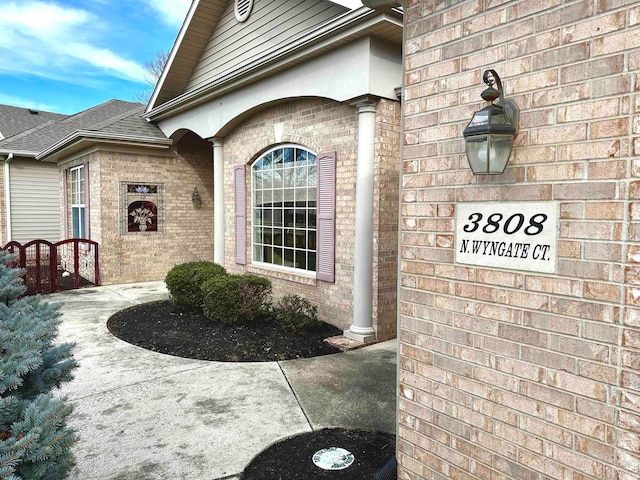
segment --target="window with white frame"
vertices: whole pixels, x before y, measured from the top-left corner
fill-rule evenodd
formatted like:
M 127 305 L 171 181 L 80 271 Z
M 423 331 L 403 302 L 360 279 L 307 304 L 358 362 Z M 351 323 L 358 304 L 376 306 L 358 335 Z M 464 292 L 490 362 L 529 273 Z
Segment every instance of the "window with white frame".
M 85 212 L 86 208 L 85 197 L 85 166 L 81 165 L 70 169 L 71 211 L 72 209 L 72 237 L 77 238 L 86 238 L 86 225 Z
M 252 230 L 252 242 L 253 262 L 262 263 L 316 273 L 317 259 L 316 241 L 317 227 L 317 187 L 318 175 L 315 154 L 306 148 L 296 145 L 282 145 L 268 151 L 251 165 Z

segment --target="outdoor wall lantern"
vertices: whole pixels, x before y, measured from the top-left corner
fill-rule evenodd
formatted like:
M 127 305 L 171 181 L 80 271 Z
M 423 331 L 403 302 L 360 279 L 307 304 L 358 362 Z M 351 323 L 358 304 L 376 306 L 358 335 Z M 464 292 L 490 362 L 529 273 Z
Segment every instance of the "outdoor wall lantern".
M 191 200 L 192 198 L 192 203 L 195 208 L 200 208 L 202 203 L 202 200 L 196 185 L 193 190 Z
M 484 72 L 483 79 L 488 88 L 483 91 L 481 97 L 490 104 L 475 113 L 472 119 L 463 132 L 466 145 L 466 153 L 469 164 L 474 174 L 501 174 L 505 170 L 511 151 L 514 139 L 518 131 L 519 109 L 513 100 L 504 98 L 502 84 L 498 75 L 494 70 L 490 69 Z M 494 83 L 498 89 L 493 87 Z

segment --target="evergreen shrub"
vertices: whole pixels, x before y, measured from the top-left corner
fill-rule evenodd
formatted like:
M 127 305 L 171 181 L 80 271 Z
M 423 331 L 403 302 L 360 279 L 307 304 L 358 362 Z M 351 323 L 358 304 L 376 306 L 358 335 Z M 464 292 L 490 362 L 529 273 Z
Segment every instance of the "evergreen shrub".
M 203 303 L 203 311 L 206 317 L 215 322 L 237 325 L 250 322 L 269 313 L 271 305 L 272 286 L 270 280 L 254 275 L 230 275 L 225 277 L 216 277 L 207 281 L 202 285 Z
M 56 343 L 56 339 L 60 322 L 59 306 L 42 301 L 39 296 L 28 296 L 20 298 L 26 290 L 20 277 L 21 271 L 7 266 L 11 256 L 0 250 L 0 480 L 60 480 L 65 478 L 73 463 L 71 447 L 77 440 L 76 434 L 67 425 L 66 421 L 72 409 L 64 400 L 53 396 L 51 390 L 72 379 L 72 370 L 77 364 L 71 353 L 73 345 Z
M 308 299 L 294 294 L 290 294 L 282 296 L 273 308 L 273 313 L 275 320 L 281 324 L 287 330 L 297 332 L 311 329 L 317 327 L 321 324 L 317 314 L 317 306 L 313 305 Z
M 171 296 L 171 299 L 175 306 L 183 310 L 195 311 L 202 308 L 203 299 L 201 287 L 203 283 L 212 278 L 227 275 L 225 268 L 218 264 L 206 261 L 199 261 L 195 262 L 189 262 L 177 265 L 168 272 L 165 278 L 165 282 Z

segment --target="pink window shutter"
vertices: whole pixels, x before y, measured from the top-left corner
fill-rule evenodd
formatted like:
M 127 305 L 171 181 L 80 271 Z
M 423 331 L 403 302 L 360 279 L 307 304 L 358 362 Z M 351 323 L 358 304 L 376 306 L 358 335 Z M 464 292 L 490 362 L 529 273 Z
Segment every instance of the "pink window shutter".
M 235 201 L 235 260 L 237 264 L 246 265 L 246 175 L 246 170 L 244 165 L 234 167 Z
M 317 199 L 317 266 L 316 279 L 333 283 L 335 279 L 335 195 L 336 173 L 336 152 L 319 154 L 316 160 L 318 172 Z
M 64 207 L 63 211 L 64 233 L 64 239 L 70 238 L 69 227 L 69 209 L 71 208 L 69 200 L 69 180 L 70 170 L 65 168 L 63 178 L 63 201 Z

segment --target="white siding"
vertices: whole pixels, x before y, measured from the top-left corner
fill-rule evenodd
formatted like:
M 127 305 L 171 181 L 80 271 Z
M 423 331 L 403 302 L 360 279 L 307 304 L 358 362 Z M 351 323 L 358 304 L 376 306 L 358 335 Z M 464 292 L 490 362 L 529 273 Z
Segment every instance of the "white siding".
M 314 28 L 349 10 L 330 2 L 311 0 L 305 0 L 298 2 L 290 2 L 266 0 L 256 0 L 251 14 L 246 22 L 240 23 L 234 17 L 234 2 L 229 2 L 227 7 L 195 70 L 187 88 L 190 91 L 205 84 L 253 59 L 260 58 L 264 53 L 277 46 L 285 44 Z
M 11 215 L 11 239 L 23 243 L 36 239 L 43 239 L 54 242 L 60 240 L 60 193 L 58 168 L 56 164 L 49 164 L 31 160 L 15 160 L 10 163 Z

